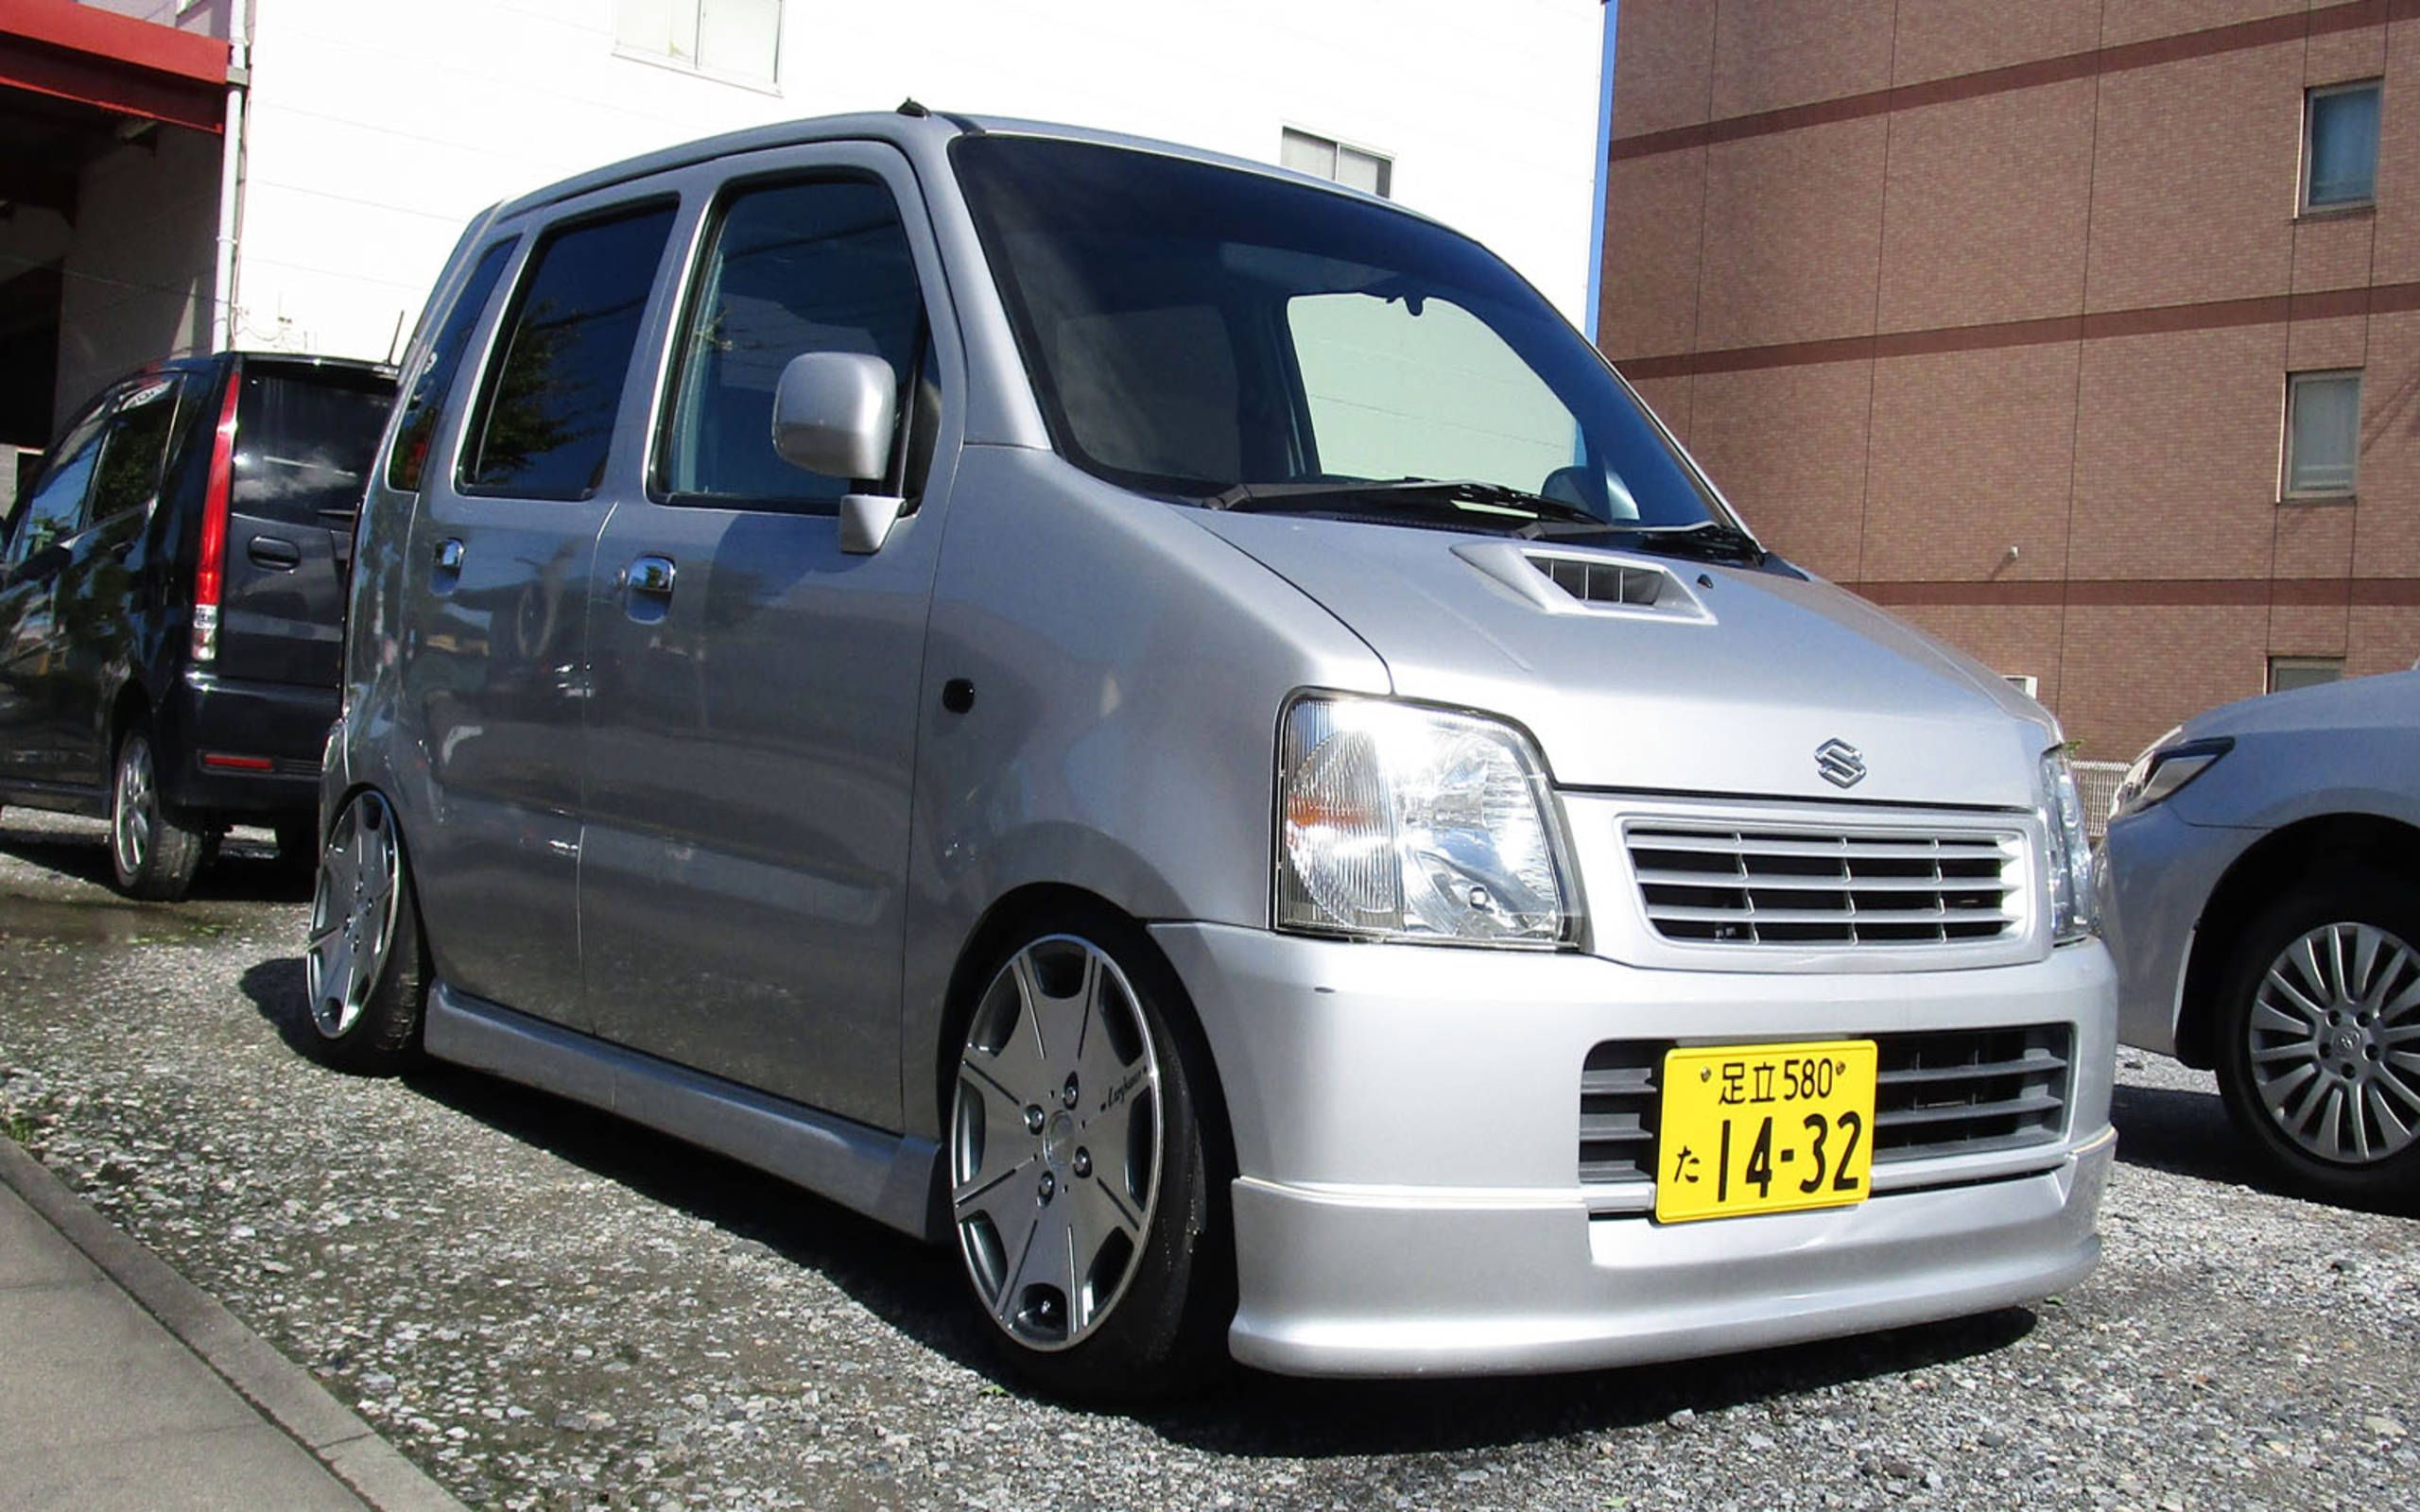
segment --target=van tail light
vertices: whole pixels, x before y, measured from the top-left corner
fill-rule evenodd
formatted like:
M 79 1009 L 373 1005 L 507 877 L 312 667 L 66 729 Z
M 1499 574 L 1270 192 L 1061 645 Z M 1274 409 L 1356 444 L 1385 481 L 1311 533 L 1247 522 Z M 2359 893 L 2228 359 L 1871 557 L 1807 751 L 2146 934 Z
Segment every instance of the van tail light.
M 237 410 L 241 380 L 240 371 L 230 369 L 215 435 L 203 507 L 194 585 L 190 655 L 195 662 L 209 662 L 216 658 L 221 612 Z

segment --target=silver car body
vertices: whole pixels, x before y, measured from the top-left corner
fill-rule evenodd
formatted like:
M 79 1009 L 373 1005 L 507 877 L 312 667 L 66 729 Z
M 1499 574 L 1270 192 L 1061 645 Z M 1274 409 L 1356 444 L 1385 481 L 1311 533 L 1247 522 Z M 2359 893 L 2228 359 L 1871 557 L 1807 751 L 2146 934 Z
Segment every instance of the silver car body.
M 2232 747 L 2169 799 L 2111 822 L 2097 872 L 2103 928 L 2120 974 L 2120 1040 L 2207 1068 L 2212 1050 L 2197 1034 L 2210 980 L 2229 941 L 2223 917 L 2211 928 L 2212 902 L 2227 888 L 2263 897 L 2315 847 L 2342 847 L 2365 831 L 2404 851 L 2420 833 L 2420 671 L 2355 679 L 2241 701 L 2196 715 L 2162 745 L 2225 738 Z
M 1748 1348 L 2023 1303 L 2076 1282 L 2098 1256 L 2093 1214 L 2109 1166 L 2115 976 L 2098 942 L 2054 945 L 2046 899 L 2043 752 L 2059 739 L 2050 718 L 1995 675 L 1835 588 L 1796 576 L 1641 557 L 1673 590 L 1654 612 L 1604 610 L 1541 588 L 1541 567 L 1505 538 L 1198 509 L 1129 493 L 1055 454 L 947 152 L 965 122 L 882 114 L 767 128 L 653 155 L 499 206 L 467 234 L 436 303 L 495 236 L 648 197 L 677 197 L 676 223 L 595 499 L 541 508 L 457 494 L 443 467 L 417 496 L 376 485 L 369 500 L 326 804 L 373 786 L 392 801 L 419 884 L 438 983 L 425 1028 L 429 1051 L 613 1109 L 769 1169 L 913 1234 L 948 1235 L 935 1194 L 946 1012 L 987 917 L 1039 889 L 1074 889 L 1144 922 L 1183 982 L 1211 1049 L 1236 1157 L 1236 1357 L 1288 1373 L 1363 1374 L 1561 1369 Z M 943 415 L 925 499 L 873 557 L 840 557 L 830 518 L 666 517 L 641 487 L 684 253 L 715 188 L 735 176 L 836 165 L 877 178 L 896 198 L 930 302 Z M 1651 1179 L 1582 1180 L 1582 1069 L 1597 1047 L 1952 1031 L 2048 1025 L 2067 1048 L 2058 1115 L 2041 1134 L 1876 1164 L 1872 1199 L 1849 1208 L 1667 1227 L 1651 1221 Z M 1531 732 L 1548 766 L 1585 923 L 1574 949 L 1512 951 L 1309 938 L 1272 928 L 1272 745 L 1281 709 L 1303 689 L 1392 696 L 1491 713 Z M 1624 835 L 1653 821 L 1821 837 L 1878 830 L 1999 846 L 2020 915 L 2003 938 L 1914 949 L 1676 943 L 1650 923 Z M 670 613 L 644 626 L 625 611 L 630 564 L 649 554 L 680 562 Z M 497 312 L 483 316 L 430 455 L 452 457 Z M 1869 772 L 1850 801 L 1817 763 L 1826 741 L 1857 747 Z M 1184 149 L 1021 123 L 983 122 L 989 132 L 1050 134 L 1225 163 Z M 459 585 L 432 593 L 429 564 L 452 549 Z M 942 709 L 949 679 L 973 683 L 972 715 Z

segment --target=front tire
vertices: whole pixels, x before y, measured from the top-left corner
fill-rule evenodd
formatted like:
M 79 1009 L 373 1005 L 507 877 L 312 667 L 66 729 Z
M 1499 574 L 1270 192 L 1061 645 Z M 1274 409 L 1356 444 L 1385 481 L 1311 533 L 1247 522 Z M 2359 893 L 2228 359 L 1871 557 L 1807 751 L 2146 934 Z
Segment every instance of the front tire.
M 1233 1310 L 1232 1261 L 1216 1151 L 1199 1101 L 1213 1086 L 1177 981 L 1139 930 L 1107 917 L 1021 936 L 997 957 L 985 988 L 964 1018 L 947 1108 L 951 1210 L 965 1279 L 992 1340 L 1015 1371 L 1063 1398 L 1132 1400 L 1192 1386 L 1224 1361 L 1223 1333 Z
M 2233 1121 L 2275 1171 L 2301 1190 L 2330 1199 L 2367 1203 L 2420 1189 L 2420 895 L 2408 879 L 2384 875 L 2354 875 L 2305 885 L 2271 904 L 2248 925 L 2220 987 L 2217 1061 L 2222 1099 Z
M 339 813 L 320 853 L 305 961 L 308 1031 L 315 1055 L 327 1064 L 361 1074 L 393 1074 L 417 1061 L 425 991 L 420 920 L 407 864 L 391 808 L 379 794 L 357 793 Z
M 177 902 L 186 897 L 204 858 L 205 834 L 182 823 L 168 811 L 160 794 L 156 759 L 147 729 L 138 723 L 127 730 L 119 742 L 112 769 L 110 850 L 115 885 L 128 896 L 149 901 Z

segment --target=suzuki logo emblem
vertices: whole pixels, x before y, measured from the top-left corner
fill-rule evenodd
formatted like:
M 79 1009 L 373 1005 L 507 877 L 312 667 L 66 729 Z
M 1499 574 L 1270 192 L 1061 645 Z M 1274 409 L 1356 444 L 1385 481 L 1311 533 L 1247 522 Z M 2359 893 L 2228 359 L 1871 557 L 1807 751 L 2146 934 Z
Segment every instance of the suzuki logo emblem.
M 1824 743 L 1815 752 L 1816 763 L 1820 773 L 1827 781 L 1843 789 L 1854 786 L 1867 775 L 1867 767 L 1858 749 L 1835 737 Z

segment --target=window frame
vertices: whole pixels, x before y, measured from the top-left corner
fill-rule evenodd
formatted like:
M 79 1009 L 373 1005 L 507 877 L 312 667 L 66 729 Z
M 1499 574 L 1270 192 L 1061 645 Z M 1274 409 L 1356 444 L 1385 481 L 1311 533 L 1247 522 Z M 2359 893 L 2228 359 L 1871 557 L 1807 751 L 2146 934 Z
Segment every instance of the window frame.
M 2272 654 L 2266 658 L 2265 696 L 2345 680 L 2346 657 L 2341 656 L 2292 655 Z M 2295 688 L 2281 688 L 2277 682 L 2280 671 L 2308 672 L 2331 668 L 2335 676 L 2296 684 Z
M 837 163 L 776 168 L 734 177 L 717 184 L 684 251 L 677 307 L 666 329 L 642 472 L 644 496 L 652 504 L 669 507 L 831 518 L 839 514 L 838 498 L 764 498 L 677 491 L 664 482 L 680 414 L 689 339 L 713 259 L 733 204 L 752 194 L 828 183 L 855 183 L 872 186 L 887 196 L 909 259 L 922 317 L 909 369 L 899 375 L 900 392 L 895 401 L 894 435 L 882 484 L 904 488 L 915 399 L 923 380 L 930 379 L 939 394 L 940 383 L 935 368 L 936 319 L 930 282 L 897 186 L 870 166 Z M 901 519 L 912 514 L 922 499 L 903 493 Z
M 628 407 L 631 381 L 638 373 L 653 336 L 652 312 L 660 298 L 668 257 L 678 254 L 685 264 L 690 250 L 682 238 L 683 196 L 676 190 L 655 189 L 636 197 L 586 207 L 523 232 L 527 244 L 507 259 L 512 283 L 506 302 L 497 309 L 480 352 L 481 364 L 472 404 L 456 428 L 448 482 L 458 497 L 577 504 L 594 501 L 611 486 L 614 449 L 621 438 L 621 412 Z M 511 339 L 545 255 L 560 239 L 595 226 L 645 216 L 662 211 L 671 214 L 664 247 L 659 251 L 614 407 L 601 481 L 578 493 L 540 492 L 476 483 L 469 475 L 468 463 L 483 444 L 496 390 L 510 354 Z M 429 482 L 425 466 L 421 480 L 424 493 Z
M 2360 431 L 2364 369 L 2355 367 L 2289 371 L 2286 383 L 2282 419 L 2278 491 L 2279 503 L 2316 501 L 2342 501 L 2357 498 L 2359 486 Z M 2350 475 L 2343 488 L 2310 489 L 2294 487 L 2295 426 L 2299 389 L 2315 381 L 2340 381 L 2350 378 L 2353 382 L 2355 398 L 2354 446 L 2348 464 Z
M 2374 76 L 2327 85 L 2307 87 L 2304 92 L 2301 134 L 2300 172 L 2296 206 L 2298 215 L 2329 215 L 2375 209 L 2377 202 L 2377 159 L 2383 140 L 2384 77 Z M 2373 164 L 2369 193 L 2362 198 L 2316 202 L 2311 198 L 2319 101 L 2324 98 L 2368 91 L 2378 95 L 2377 140 L 2373 143 Z

